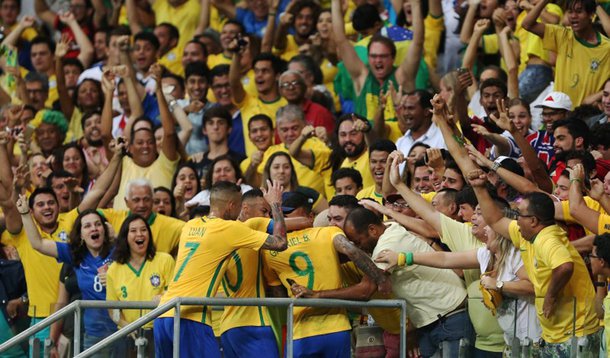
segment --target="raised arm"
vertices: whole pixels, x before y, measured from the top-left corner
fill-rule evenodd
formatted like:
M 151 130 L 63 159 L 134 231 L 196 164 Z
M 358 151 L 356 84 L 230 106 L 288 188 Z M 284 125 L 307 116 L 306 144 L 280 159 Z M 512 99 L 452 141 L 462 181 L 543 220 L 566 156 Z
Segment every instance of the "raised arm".
M 61 40 L 56 44 L 55 53 L 55 68 L 57 87 L 59 98 L 60 107 L 66 118 L 71 118 L 75 107 L 71 96 L 69 96 L 65 80 L 65 74 L 63 68 L 63 57 L 68 53 L 70 41 L 67 36 L 62 36 Z
M 470 70 L 473 70 L 475 64 L 479 46 L 483 34 L 488 27 L 491 20 L 485 19 L 478 19 L 474 26 L 474 29 L 471 36 L 463 42 L 468 44 L 467 48 L 466 48 L 462 62 L 462 66 Z
M 114 154 L 107 167 L 98 178 L 92 188 L 91 188 L 78 206 L 79 212 L 89 209 L 93 209 L 97 207 L 107 191 L 108 191 L 121 165 L 124 154 L 126 145 L 124 141 L 117 141 L 114 146 Z
M 302 147 L 306 141 L 310 138 L 315 135 L 314 127 L 310 125 L 306 125 L 297 139 L 290 145 L 289 149 L 290 155 L 302 164 L 306 166 L 311 169 L 314 167 L 315 161 L 315 157 L 312 150 L 303 150 Z
M 473 34 L 473 27 L 475 23 L 479 6 L 481 0 L 468 0 L 468 7 L 467 11 L 460 33 L 460 41 L 463 43 L 468 43 L 474 41 Z M 478 48 L 478 46 L 480 41 L 480 37 L 475 43 Z
M 140 19 L 137 12 L 137 6 L 135 2 L 137 0 L 126 0 L 125 3 L 127 15 L 128 20 L 130 29 L 132 34 L 136 34 L 141 32 L 144 28 L 140 22 Z
M 111 156 L 111 152 L 108 148 L 108 145 L 113 137 L 112 135 L 113 119 L 113 110 L 112 105 L 115 87 L 115 74 L 108 69 L 106 69 L 102 75 L 101 83 L 104 96 L 104 101 L 101 116 L 101 133 L 106 149 L 107 156 Z
M 434 207 L 418 194 L 410 190 L 405 183 L 401 181 L 399 170 L 399 166 L 403 159 L 403 155 L 399 155 L 393 160 L 390 171 L 390 182 L 398 192 L 407 202 L 412 209 L 425 221 L 435 229 L 438 233 L 442 232 L 440 214 Z
M 276 181 L 271 182 L 269 179 L 267 182 L 267 189 L 261 187 L 265 199 L 271 207 L 273 223 L 273 234 L 268 236 L 265 242 L 261 248 L 266 250 L 285 251 L 287 246 L 286 226 L 281 208 L 283 187 Z
M 178 138 L 176 134 L 176 121 L 169 109 L 168 104 L 163 93 L 161 82 L 162 72 L 162 65 L 156 63 L 151 66 L 151 71 L 157 84 L 156 89 L 156 96 L 160 113 L 161 122 L 164 133 L 164 138 L 162 144 L 162 150 L 164 154 L 169 160 L 173 161 L 179 159 L 178 150 Z
M 204 33 L 207 28 L 209 27 L 210 19 L 210 0 L 201 0 L 201 9 L 198 24 L 195 30 L 194 35 L 198 35 Z
M 477 269 L 480 267 L 477 256 L 477 249 L 473 250 L 456 252 L 432 251 L 434 252 L 415 252 L 407 253 L 411 259 L 405 263 L 409 266 L 414 264 L 424 266 L 445 269 Z M 374 262 L 387 264 L 389 269 L 399 266 L 398 263 L 398 259 L 399 253 L 389 250 L 384 250 L 379 253 Z
M 415 90 L 415 80 L 423 51 L 424 35 L 424 27 L 421 8 L 421 0 L 408 0 L 411 2 L 413 23 L 412 25 L 413 31 L 413 39 L 409 48 L 409 52 L 397 70 L 396 77 L 399 84 L 401 84 L 406 92 L 411 92 Z
M 230 0 L 212 0 L 212 5 L 216 7 L 220 13 L 226 16 L 231 19 L 235 19 L 237 15 L 236 12 L 236 8 L 232 1 Z
M 107 10 L 104 4 L 104 0 L 91 0 L 91 2 L 93 9 L 93 22 L 94 28 L 101 28 L 104 24 L 104 22 L 107 16 Z
M 589 191 L 589 196 L 593 199 L 599 202 L 602 208 L 608 213 L 610 213 L 610 195 L 606 194 L 604 189 L 604 185 L 600 179 L 595 178 L 591 180 L 591 188 Z
M 576 164 L 570 172 L 570 181 L 571 183 L 569 191 L 569 203 L 570 213 L 577 222 L 593 233 L 598 234 L 598 224 L 600 216 L 600 213 L 588 207 L 584 200 L 582 192 L 583 188 L 582 184 L 584 180 L 585 174 L 584 167 L 580 164 Z
M 31 16 L 24 16 L 17 24 L 15 28 L 4 38 L 1 44 L 9 46 L 17 46 L 17 42 L 18 42 L 24 30 L 31 27 L 35 24 L 35 18 Z
M 548 3 L 548 0 L 541 0 L 529 11 L 523 20 L 522 25 L 523 28 L 532 33 L 533 33 L 542 38 L 544 35 L 546 24 L 537 22 L 537 20 Z
M 376 211 L 392 219 L 409 230 L 425 238 L 438 238 L 439 234 L 427 222 L 422 219 L 405 215 L 390 209 L 382 205 L 375 201 L 369 200 L 361 200 L 359 204 L 370 210 Z
M 10 164 L 7 150 L 8 138 L 11 134 L 2 129 L 0 132 L 0 205 L 4 215 L 6 228 L 9 233 L 14 234 L 18 234 L 22 228 L 22 223 L 21 218 L 15 206 L 13 199 L 13 184 L 12 169 Z
M 348 257 L 361 271 L 375 282 L 379 288 L 379 291 L 383 293 L 389 293 L 389 287 L 391 287 L 390 279 L 383 271 L 378 268 L 368 255 L 357 247 L 343 235 L 336 235 L 333 240 L 334 248 L 340 253 Z
M 57 247 L 55 241 L 51 240 L 44 240 L 42 239 L 38 230 L 30 213 L 30 209 L 28 205 L 28 201 L 25 195 L 20 194 L 16 206 L 21 218 L 26 235 L 32 247 L 33 248 L 43 254 L 48 256 L 57 257 L 58 255 Z
M 519 98 L 518 79 L 518 66 L 519 66 L 517 57 L 513 50 L 511 43 L 510 45 L 511 30 L 509 26 L 505 26 L 498 35 L 499 38 L 500 52 L 505 61 L 508 71 L 508 98 Z
M 288 31 L 294 20 L 294 15 L 289 11 L 297 1 L 292 1 L 284 12 L 279 19 L 279 25 L 276 32 L 275 30 L 273 47 L 280 51 L 284 51 L 286 48 Z
M 267 18 L 267 26 L 261 42 L 261 53 L 271 53 L 273 49 L 275 40 L 274 35 L 276 27 L 276 17 L 277 11 L 279 4 L 279 0 L 268 0 L 269 6 L 269 10 Z
M 34 4 L 34 8 L 37 16 L 44 22 L 52 29 L 54 29 L 55 25 L 56 13 L 50 10 L 45 0 L 35 0 Z
M 486 188 L 487 176 L 480 168 L 467 173 L 467 178 L 473 188 L 479 204 L 484 221 L 488 225 L 497 233 L 507 238 L 510 238 L 509 227 L 511 220 L 505 217 L 499 207 L 495 204 Z
M 233 40 L 229 47 L 233 53 L 232 60 L 230 66 L 229 79 L 233 97 L 234 102 L 237 104 L 241 103 L 246 97 L 246 93 L 242 83 L 241 82 L 241 60 L 246 47 L 250 45 L 249 39 L 245 37 L 244 39 L 247 43 L 247 45 L 240 48 L 238 45 L 239 38 Z
M 356 93 L 360 91 L 365 79 L 368 74 L 368 70 L 365 65 L 358 56 L 353 46 L 349 41 L 345 34 L 345 25 L 343 17 L 343 13 L 341 7 L 341 0 L 332 0 L 331 5 L 332 27 L 334 38 L 337 46 L 337 50 L 340 54 L 346 68 L 353 80 L 355 85 Z
M 610 17 L 603 7 L 598 3 L 595 13 L 599 19 L 603 29 L 606 34 L 610 34 Z

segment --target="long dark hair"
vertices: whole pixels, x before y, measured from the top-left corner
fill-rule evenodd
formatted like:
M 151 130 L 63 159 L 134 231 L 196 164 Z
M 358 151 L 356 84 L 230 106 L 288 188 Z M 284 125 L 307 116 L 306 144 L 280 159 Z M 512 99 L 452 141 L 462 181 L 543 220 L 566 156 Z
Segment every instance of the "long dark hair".
M 291 168 L 290 183 L 291 186 L 290 191 L 294 191 L 299 185 L 298 180 L 295 169 L 294 164 L 291 157 L 288 153 L 284 152 L 276 152 L 271 155 L 268 159 L 266 163 L 264 168 L 262 181 L 264 186 L 266 187 L 267 180 L 271 180 L 270 174 L 270 170 L 274 160 L 278 157 L 283 156 L 287 158 Z
M 110 254 L 111 242 L 107 225 L 107 221 L 103 215 L 102 215 L 94 209 L 86 209 L 79 214 L 75 222 L 69 237 L 69 245 L 72 257 L 74 267 L 78 267 L 89 250 L 81 237 L 82 219 L 88 215 L 93 214 L 98 216 L 104 226 L 104 231 L 103 244 L 100 253 L 100 257 L 105 258 Z
M 83 150 L 76 142 L 70 142 L 60 148 L 54 152 L 55 156 L 55 160 L 53 164 L 53 170 L 56 171 L 66 170 L 63 166 L 63 162 L 65 153 L 68 149 L 74 148 L 78 152 L 81 157 L 82 163 L 82 168 L 81 181 L 79 185 L 86 193 L 90 183 L 90 179 L 88 171 L 87 160 Z
M 176 212 L 176 204 L 175 199 L 172 192 L 168 188 L 161 186 L 159 187 L 154 188 L 153 195 L 153 206 L 154 204 L 154 195 L 158 192 L 162 192 L 168 194 L 170 199 L 171 211 L 168 216 L 175 217 L 177 217 Z
M 104 102 L 104 94 L 102 89 L 101 82 L 91 78 L 87 78 L 77 85 L 72 96 L 72 99 L 75 106 L 79 108 L 82 112 L 83 110 L 88 111 L 94 111 L 92 110 L 100 111 L 103 106 Z M 95 108 L 91 108 L 87 109 L 82 108 L 78 100 L 78 93 L 81 86 L 86 82 L 90 82 L 94 84 L 99 94 L 98 102 Z
M 116 242 L 113 258 L 117 263 L 124 264 L 128 263 L 131 256 L 131 253 L 128 242 L 128 237 L 130 224 L 136 220 L 140 220 L 144 222 L 148 232 L 149 238 L 146 253 L 146 260 L 152 260 L 156 253 L 156 249 L 152 239 L 152 232 L 149 224 L 143 217 L 137 214 L 130 214 L 124 221 L 120 229 Z
M 180 170 L 186 167 L 190 168 L 194 173 L 196 178 L 196 193 L 199 193 L 201 190 L 201 181 L 198 173 L 193 163 L 191 162 L 187 162 L 180 164 L 175 171 L 172 180 L 171 187 L 172 193 L 176 186 L 177 177 L 179 174 Z M 173 193 L 172 196 L 173 198 Z

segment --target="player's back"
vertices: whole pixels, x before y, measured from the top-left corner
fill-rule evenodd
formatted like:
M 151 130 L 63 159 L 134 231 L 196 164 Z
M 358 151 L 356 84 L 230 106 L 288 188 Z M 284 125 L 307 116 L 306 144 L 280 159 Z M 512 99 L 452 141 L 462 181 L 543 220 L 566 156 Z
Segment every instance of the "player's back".
M 297 283 L 312 290 L 329 290 L 342 288 L 339 257 L 333 243 L 334 236 L 344 235 L 340 228 L 332 227 L 323 227 L 295 231 L 287 234 L 288 248 L 285 252 L 270 251 L 264 252 L 265 270 L 265 276 L 269 285 L 274 286 L 284 285 L 288 290 L 289 295 L 292 296 L 287 279 L 292 279 Z M 295 307 L 294 311 L 295 319 L 295 327 L 294 338 L 296 339 L 342 331 L 350 329 L 345 310 L 340 308 L 319 308 Z
M 226 262 L 230 255 L 239 248 L 247 248 L 258 250 L 262 245 L 267 237 L 266 233 L 255 231 L 239 222 L 225 220 L 217 218 L 202 217 L 189 221 L 184 227 L 181 234 L 175 269 L 167 291 L 163 296 L 160 305 L 176 297 L 211 297 L 215 295 L 225 270 Z M 181 309 L 181 317 L 209 324 L 209 320 L 207 307 L 188 306 Z M 161 317 L 173 317 L 173 310 L 166 313 Z

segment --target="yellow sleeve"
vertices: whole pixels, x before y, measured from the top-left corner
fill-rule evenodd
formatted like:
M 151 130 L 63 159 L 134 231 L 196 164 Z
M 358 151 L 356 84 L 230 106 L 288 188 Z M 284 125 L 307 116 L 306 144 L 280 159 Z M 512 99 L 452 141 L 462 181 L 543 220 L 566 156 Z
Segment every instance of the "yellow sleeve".
M 540 253 L 540 254 L 545 263 L 553 269 L 565 263 L 574 262 L 567 247 L 563 244 L 561 240 L 552 238 L 545 240 L 541 243 L 540 247 L 535 250 Z
M 441 241 L 447 245 L 451 251 L 457 252 L 475 249 L 483 245 L 482 243 L 475 238 L 472 234 L 470 225 L 456 221 L 440 213 L 441 233 Z
M 563 11 L 560 6 L 559 6 L 556 4 L 550 3 L 545 6 L 545 10 L 550 13 L 552 14 L 560 17 L 560 22 L 563 15 Z
M 235 222 L 227 234 L 227 236 L 231 242 L 229 244 L 236 248 L 249 248 L 255 250 L 259 250 L 266 240 L 268 236 L 267 232 L 262 232 L 253 230 L 241 223 Z
M 3 245 L 10 246 L 14 246 L 15 244 L 15 237 L 8 232 L 9 231 L 4 231 L 1 236 L 1 242 Z
M 118 263 L 114 263 L 109 266 L 107 273 L 106 284 L 106 300 L 109 301 L 115 301 L 119 298 L 116 292 L 114 284 L 115 282 L 115 275 L 117 274 L 116 269 L 117 268 L 119 264 Z
M 171 246 L 170 244 L 171 250 L 168 252 L 174 252 L 177 248 L 179 244 L 180 238 L 185 222 L 171 217 L 168 223 L 168 227 L 166 232 L 171 236 Z
M 598 235 L 604 234 L 606 233 L 610 233 L 610 215 L 606 214 L 600 214 L 598 221 Z
M 483 53 L 488 54 L 495 54 L 499 53 L 499 49 L 498 36 L 495 34 L 491 34 L 489 35 L 484 35 L 482 38 L 482 47 Z
M 587 207 L 602 214 L 606 213 L 603 208 L 598 201 L 595 200 L 588 196 L 584 196 L 583 199 Z M 579 224 L 573 217 L 570 213 L 569 202 L 570 201 L 566 200 L 561 202 L 563 217 L 565 222 Z
M 268 228 L 271 221 L 271 219 L 270 218 L 258 217 L 253 217 L 255 218 L 251 218 L 244 222 L 245 225 L 254 230 L 266 233 Z
M 430 192 L 428 193 L 420 194 L 422 198 L 426 200 L 429 203 L 431 203 L 433 199 L 436 195 L 436 192 Z
M 545 24 L 544 35 L 542 39 L 544 49 L 556 52 L 560 49 L 563 42 L 571 40 L 573 36 L 568 36 L 569 30 L 559 25 Z
M 520 248 L 520 243 L 523 238 L 519 230 L 519 228 L 516 220 L 512 220 L 510 224 L 508 229 L 510 238 L 516 248 Z

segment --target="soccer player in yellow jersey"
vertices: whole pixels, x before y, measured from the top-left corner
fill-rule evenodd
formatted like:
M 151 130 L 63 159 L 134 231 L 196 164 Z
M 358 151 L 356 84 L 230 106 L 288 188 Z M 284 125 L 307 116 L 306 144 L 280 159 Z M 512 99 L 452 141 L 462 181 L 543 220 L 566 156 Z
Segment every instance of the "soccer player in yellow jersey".
M 288 248 L 285 252 L 269 251 L 264 253 L 265 274 L 266 280 L 271 292 L 278 296 L 284 294 L 286 288 L 290 288 L 292 281 L 311 290 L 328 290 L 342 288 L 342 281 L 340 269 L 340 255 L 347 257 L 379 286 L 381 292 L 387 293 L 391 285 L 384 273 L 378 269 L 367 255 L 347 240 L 341 229 L 334 227 L 321 227 L 294 231 L 288 234 Z M 294 310 L 295 319 L 294 328 L 294 357 L 350 357 L 350 325 L 345 310 L 340 308 L 315 308 L 299 307 Z M 282 198 L 282 209 L 286 218 L 312 216 L 310 200 L 303 194 L 296 192 L 285 192 Z M 293 291 L 287 293 L 293 296 Z
M 168 290 L 162 298 L 160 304 L 165 303 L 176 297 L 214 297 L 225 273 L 227 261 L 240 248 L 272 250 L 280 252 L 286 249 L 287 245 L 285 225 L 281 210 L 281 187 L 277 182 L 268 184 L 269 190 L 264 192 L 265 198 L 270 205 L 274 222 L 272 235 L 253 230 L 241 223 L 234 221 L 238 216 L 241 208 L 241 192 L 239 186 L 228 182 L 220 182 L 211 187 L 210 202 L 210 215 L 195 219 L 187 223 L 182 232 L 174 276 L 169 285 Z M 181 309 L 180 331 L 181 357 L 199 357 L 204 352 L 207 357 L 220 357 L 220 352 L 210 324 L 210 307 L 189 306 Z M 156 357 L 172 357 L 173 333 L 173 311 L 169 311 L 154 321 L 155 349 Z

